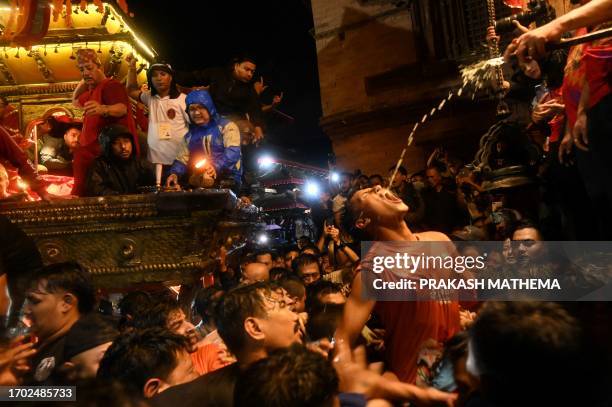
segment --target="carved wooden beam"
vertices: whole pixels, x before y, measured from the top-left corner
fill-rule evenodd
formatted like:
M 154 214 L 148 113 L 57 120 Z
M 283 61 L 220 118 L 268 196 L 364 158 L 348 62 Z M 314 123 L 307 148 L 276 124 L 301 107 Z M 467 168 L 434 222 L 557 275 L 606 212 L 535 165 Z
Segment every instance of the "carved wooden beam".
M 3 75 L 4 77 L 4 81 L 10 85 L 16 85 L 16 81 L 15 80 L 4 61 L 4 60 L 1 56 L 0 59 L 0 71 Z

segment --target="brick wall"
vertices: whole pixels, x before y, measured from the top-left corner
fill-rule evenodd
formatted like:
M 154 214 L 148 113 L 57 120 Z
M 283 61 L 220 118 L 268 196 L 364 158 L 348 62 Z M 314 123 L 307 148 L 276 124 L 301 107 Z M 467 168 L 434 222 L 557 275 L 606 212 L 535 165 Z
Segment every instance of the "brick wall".
M 438 85 L 441 90 L 452 86 L 451 82 L 420 82 L 398 85 L 380 92 L 366 92 L 366 78 L 384 74 L 399 68 L 419 62 L 410 14 L 408 10 L 396 8 L 395 4 L 382 0 L 312 0 L 323 114 L 322 125 L 334 129 L 329 131 L 338 165 L 347 171 L 359 168 L 366 174 L 379 173 L 385 175 L 389 166 L 395 164 L 404 146 L 415 119 L 411 117 L 405 123 L 381 124 L 374 130 L 369 126 L 363 126 L 364 130 L 338 131 L 348 116 L 368 112 L 374 112 L 402 103 L 412 107 L 423 103 L 423 110 L 431 103 L 429 99 L 439 97 L 433 91 Z M 439 117 L 421 128 L 415 136 L 415 145 L 409 148 L 403 165 L 411 172 L 423 169 L 428 153 L 437 145 L 443 145 L 450 150 L 454 148 L 467 160 L 471 158 L 469 154 L 476 151 L 478 139 L 495 120 L 492 105 L 473 107 Z M 560 16 L 571 9 L 569 0 L 549 0 Z
M 370 110 L 370 103 L 365 89 L 364 78 L 385 72 L 398 66 L 415 62 L 414 43 L 411 33 L 410 15 L 407 10 L 400 10 L 391 4 L 362 5 L 357 0 L 313 0 L 312 4 L 314 17 L 323 113 L 327 116 L 350 110 Z

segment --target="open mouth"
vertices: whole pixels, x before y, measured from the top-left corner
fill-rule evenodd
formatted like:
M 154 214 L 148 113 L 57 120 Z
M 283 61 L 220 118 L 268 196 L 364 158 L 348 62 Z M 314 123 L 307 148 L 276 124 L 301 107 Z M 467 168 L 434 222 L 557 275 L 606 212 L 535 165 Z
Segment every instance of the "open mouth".
M 383 193 L 383 197 L 387 200 L 391 202 L 398 203 L 403 202 L 400 198 L 395 195 L 394 193 L 387 189 Z

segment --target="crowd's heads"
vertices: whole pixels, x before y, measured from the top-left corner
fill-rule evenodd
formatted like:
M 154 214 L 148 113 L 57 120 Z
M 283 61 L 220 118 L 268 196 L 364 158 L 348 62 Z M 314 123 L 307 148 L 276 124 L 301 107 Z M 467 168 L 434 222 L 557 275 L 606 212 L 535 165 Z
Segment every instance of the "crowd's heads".
M 211 96 L 206 90 L 196 90 L 189 93 L 186 98 L 186 110 L 190 118 L 192 124 L 196 126 L 206 126 L 217 119 L 217 111 Z
M 156 95 L 161 92 L 163 93 L 167 92 L 171 98 L 176 98 L 180 93 L 173 78 L 175 74 L 170 64 L 161 61 L 155 63 L 150 66 L 147 72 L 147 76 L 148 86 L 151 92 L 151 95 Z
M 151 328 L 143 330 L 136 330 L 125 333 L 118 337 L 108 349 L 100 363 L 97 377 L 107 380 L 115 380 L 123 383 L 132 395 L 150 398 L 170 387 L 190 381 L 197 377 L 188 352 L 189 346 L 186 338 L 162 328 Z
M 96 51 L 92 49 L 80 49 L 76 51 L 77 66 L 80 71 L 85 84 L 89 86 L 94 86 L 103 81 L 105 77 L 101 62 Z
M 467 367 L 469 371 L 480 379 L 482 392 L 487 399 L 497 405 L 527 405 L 531 406 L 552 405 L 567 405 L 572 395 L 580 392 L 566 392 L 559 389 L 573 388 L 580 371 L 579 362 L 581 355 L 581 336 L 578 322 L 565 311 L 558 303 L 518 301 L 516 302 L 492 302 L 485 304 L 471 329 Z
M 258 262 L 255 258 L 251 259 L 242 265 L 242 273 L 240 281 L 243 284 L 250 284 L 255 282 L 270 281 L 270 270 L 266 264 Z
M 43 267 L 37 274 L 30 289 L 27 294 L 27 301 L 25 311 L 32 324 L 32 331 L 42 340 L 49 338 L 54 334 L 71 325 L 81 316 L 94 310 L 96 300 L 94 288 L 89 274 L 76 263 L 71 262 L 58 263 Z
M 308 312 L 325 304 L 343 304 L 347 301 L 342 292 L 342 288 L 339 284 L 329 281 L 321 279 L 308 286 L 308 294 L 306 304 L 306 308 Z
M 357 177 L 356 182 L 356 188 L 357 190 L 361 189 L 366 188 L 369 186 L 369 178 L 368 176 L 364 174 L 361 174 Z
M 135 320 L 138 316 L 147 312 L 153 305 L 153 300 L 150 294 L 144 291 L 133 291 L 126 294 L 121 300 L 118 305 L 120 312 L 119 330 L 123 331 L 127 329 L 132 328 Z
M 273 267 L 270 271 L 270 281 L 278 281 L 287 277 L 293 274 L 292 270 L 287 268 L 283 267 Z
M 299 313 L 305 311 L 306 305 L 306 289 L 303 281 L 297 276 L 292 274 L 284 278 L 279 280 L 278 283 L 287 293 L 292 299 L 294 301 L 293 308 L 294 311 Z
M 392 188 L 399 188 L 407 179 L 408 174 L 406 168 L 402 166 L 401 165 L 398 169 L 394 179 L 391 185 Z M 390 179 L 395 171 L 395 166 L 393 166 L 389 168 L 388 173 L 388 177 L 390 181 Z
M 347 172 L 342 172 L 339 177 L 338 186 L 339 189 L 341 193 L 348 194 L 350 190 L 351 186 L 352 178 L 352 174 Z
M 306 286 L 310 285 L 317 281 L 321 278 L 321 272 L 320 268 L 319 259 L 315 256 L 311 254 L 303 253 L 295 259 L 294 264 L 294 269 L 297 274 L 303 281 Z
M 194 325 L 189 321 L 177 301 L 170 298 L 165 298 L 156 303 L 142 314 L 135 316 L 133 326 L 137 329 L 143 329 L 155 327 L 167 329 L 172 332 L 180 335 L 186 338 L 192 350 L 198 340 Z
M 201 288 L 196 294 L 193 303 L 193 307 L 195 312 L 205 324 L 214 323 L 214 310 L 218 301 L 220 299 L 224 292 L 221 288 L 215 286 L 211 286 L 206 288 Z
M 298 257 L 299 253 L 299 249 L 296 247 L 292 247 L 287 250 L 284 255 L 284 263 L 286 268 L 288 269 L 292 269 L 292 263 L 294 259 Z
M 98 137 L 103 153 L 106 158 L 111 160 L 126 161 L 132 158 L 134 147 L 133 143 L 134 137 L 128 128 L 122 125 L 116 124 L 112 124 L 103 128 Z
M 239 407 L 256 406 L 264 407 L 268 406 L 323 407 L 331 407 L 337 404 L 337 397 L 339 382 L 336 372 L 330 363 L 318 354 L 299 346 L 291 346 L 291 347 L 274 351 L 268 357 L 253 364 L 240 376 L 235 388 L 235 406 Z
M 425 174 L 428 185 L 432 188 L 436 188 L 442 185 L 442 177 L 441 172 L 439 168 L 435 166 L 430 166 L 432 167 L 427 168 Z
M 383 186 L 384 182 L 382 175 L 378 174 L 374 174 L 369 177 L 369 186 L 372 187 L 379 186 Z
M 250 82 L 253 78 L 256 68 L 256 63 L 254 59 L 250 57 L 245 55 L 241 55 L 233 59 L 233 74 L 236 79 L 242 82 L 246 83 Z
M 533 222 L 527 219 L 523 219 L 516 224 L 514 230 L 512 237 L 514 254 L 518 262 L 526 264 L 530 261 L 535 261 L 541 258 L 546 252 L 540 231 L 537 225 Z
M 97 313 L 92 313 L 82 318 L 72 326 L 70 330 L 66 335 L 64 349 L 64 357 L 67 361 L 63 369 L 67 372 L 67 379 L 72 380 L 92 378 L 96 376 L 100 361 L 108 348 L 119 334 L 113 321 Z
M 321 252 L 319 248 L 315 245 L 309 242 L 308 244 L 304 245 L 300 251 L 300 255 L 303 254 L 307 254 L 312 255 L 317 257 L 321 255 Z
M 269 270 L 273 267 L 274 255 L 272 251 L 264 249 L 262 249 L 255 253 L 255 257 L 256 261 L 265 265 L 268 269 Z
M 273 290 L 268 283 L 261 282 L 248 285 L 240 286 L 227 292 L 217 305 L 215 313 L 217 327 L 219 334 L 230 351 L 237 356 L 239 360 L 248 353 L 267 352 L 274 349 L 286 347 L 301 340 L 298 316 L 290 308 L 292 301 L 289 297 L 284 296 Z

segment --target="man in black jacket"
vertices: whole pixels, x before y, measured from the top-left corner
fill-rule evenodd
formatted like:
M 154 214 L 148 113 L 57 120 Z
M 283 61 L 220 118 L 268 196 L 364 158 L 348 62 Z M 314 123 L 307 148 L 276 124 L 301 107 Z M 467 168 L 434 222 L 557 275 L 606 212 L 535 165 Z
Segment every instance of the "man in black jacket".
M 102 129 L 98 138 L 103 151 L 102 155 L 95 160 L 88 177 L 87 186 L 87 196 L 99 196 L 137 193 L 138 186 L 155 185 L 154 169 L 151 164 L 134 156 L 133 136 L 127 127 L 120 125 L 110 125 Z
M 256 68 L 255 61 L 251 58 L 243 56 L 232 59 L 230 67 L 209 68 L 201 71 L 177 73 L 177 83 L 183 86 L 191 87 L 196 86 L 206 86 L 220 115 L 238 124 L 244 141 L 245 137 L 245 127 L 244 123 L 249 123 L 253 126 L 247 132 L 252 134 L 252 142 L 257 143 L 262 140 L 264 136 L 263 132 L 264 122 L 260 103 L 252 81 Z

